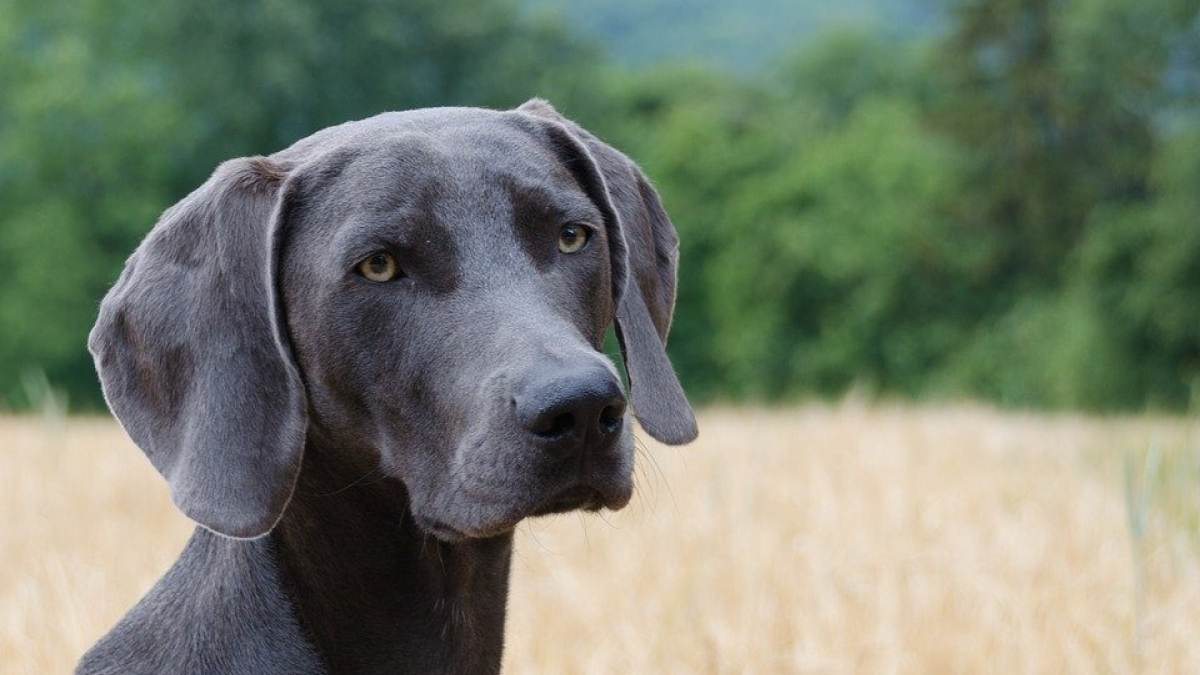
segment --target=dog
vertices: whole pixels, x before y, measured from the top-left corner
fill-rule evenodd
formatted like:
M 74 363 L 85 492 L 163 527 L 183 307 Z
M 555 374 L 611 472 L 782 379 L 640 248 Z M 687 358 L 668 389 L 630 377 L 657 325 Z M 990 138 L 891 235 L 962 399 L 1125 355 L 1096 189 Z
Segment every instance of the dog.
M 695 418 L 665 351 L 676 294 L 678 238 L 656 192 L 633 161 L 559 114 L 549 103 L 536 98 L 513 110 L 438 108 L 384 114 L 322 130 L 273 155 L 228 160 L 202 186 L 163 214 L 103 301 L 89 342 L 109 408 L 168 483 L 175 505 L 199 525 L 175 565 L 79 663 L 79 675 L 499 673 L 514 527 L 527 517 L 578 510 L 621 509 L 633 492 L 633 438 L 620 373 L 603 351 L 607 330 L 614 329 L 628 376 L 632 413 L 647 434 L 666 444 L 686 444 L 698 435 Z

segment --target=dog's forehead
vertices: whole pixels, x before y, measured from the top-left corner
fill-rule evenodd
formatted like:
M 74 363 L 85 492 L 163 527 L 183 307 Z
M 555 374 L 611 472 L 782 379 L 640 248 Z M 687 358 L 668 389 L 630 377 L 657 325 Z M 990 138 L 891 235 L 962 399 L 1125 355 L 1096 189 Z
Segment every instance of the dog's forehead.
M 425 208 L 500 208 L 518 198 L 540 202 L 551 208 L 585 209 L 592 205 L 576 179 L 545 140 L 530 131 L 528 115 L 469 108 L 445 108 L 398 113 L 390 113 L 324 130 L 286 150 L 279 155 L 320 156 L 337 167 L 324 175 L 336 176 L 325 185 L 325 196 L 346 209 L 385 211 L 418 203 Z
M 550 148 L 530 131 L 531 117 L 522 113 L 471 108 L 435 108 L 422 110 L 389 113 L 328 128 L 299 141 L 275 156 L 297 165 L 311 158 L 334 156 L 370 166 L 362 160 L 389 157 L 391 167 L 403 169 L 406 178 L 419 178 L 423 173 L 445 179 L 447 170 L 459 175 L 484 170 L 535 175 L 549 173 L 559 180 L 570 181 L 570 172 L 558 162 Z M 368 173 L 362 182 L 369 183 L 375 178 Z

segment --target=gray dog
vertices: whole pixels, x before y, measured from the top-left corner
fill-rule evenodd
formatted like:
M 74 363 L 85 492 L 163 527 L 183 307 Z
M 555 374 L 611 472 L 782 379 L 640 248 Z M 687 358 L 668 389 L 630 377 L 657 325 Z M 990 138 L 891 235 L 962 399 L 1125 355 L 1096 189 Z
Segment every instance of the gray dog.
M 607 329 L 614 324 L 629 375 L 634 414 L 645 431 L 663 443 L 684 444 L 697 436 L 696 422 L 664 351 L 675 298 L 678 239 L 656 193 L 631 160 L 556 113 L 545 101 L 534 100 L 513 111 L 449 108 L 392 113 L 323 130 L 274 155 L 224 162 L 203 186 L 167 211 L 133 256 L 103 303 L 89 342 L 110 408 L 168 483 L 176 505 L 199 525 L 174 567 L 82 660 L 77 673 L 123 675 L 177 673 L 285 675 L 372 673 L 497 673 L 500 667 L 513 529 L 525 517 L 583 509 L 621 509 L 632 497 L 633 441 L 618 372 L 601 351 Z

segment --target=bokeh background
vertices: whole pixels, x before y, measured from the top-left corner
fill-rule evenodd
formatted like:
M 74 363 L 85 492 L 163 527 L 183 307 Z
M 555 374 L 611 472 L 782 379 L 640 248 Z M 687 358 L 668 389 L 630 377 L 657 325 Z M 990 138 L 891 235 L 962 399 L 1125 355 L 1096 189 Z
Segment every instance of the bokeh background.
M 440 105 L 511 107 L 537 95 L 638 160 L 659 190 L 682 238 L 681 290 L 669 351 L 700 414 L 701 441 L 678 451 L 646 441 L 639 455 L 637 500 L 619 515 L 539 520 L 520 529 L 505 673 L 614 673 L 1200 673 L 1200 211 L 1200 1 L 1186 0 L 0 0 L 0 674 L 63 673 L 171 564 L 192 526 L 171 507 L 164 485 L 104 410 L 85 340 L 100 299 L 161 211 L 198 186 L 223 159 L 273 152 L 322 127 L 388 110 Z
M 858 0 L 834 3 L 787 0 L 435 0 L 0 0 L 0 403 L 18 410 L 55 391 L 80 411 L 102 406 L 84 338 L 107 286 L 160 212 L 195 187 L 225 158 L 273 152 L 324 126 L 389 110 L 438 105 L 510 107 L 538 94 L 639 161 L 659 188 L 680 232 L 684 265 L 672 354 L 695 401 L 783 401 L 861 391 L 909 397 L 971 397 L 1010 405 L 1098 410 L 1189 409 L 1200 391 L 1200 29 L 1197 0 Z

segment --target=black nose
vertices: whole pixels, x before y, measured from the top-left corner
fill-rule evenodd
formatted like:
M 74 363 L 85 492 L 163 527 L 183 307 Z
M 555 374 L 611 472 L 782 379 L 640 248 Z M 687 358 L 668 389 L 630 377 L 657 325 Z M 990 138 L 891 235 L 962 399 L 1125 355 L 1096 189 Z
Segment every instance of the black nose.
M 517 418 L 539 443 L 557 452 L 574 453 L 607 441 L 621 429 L 626 402 L 619 383 L 613 374 L 604 369 L 596 368 L 587 370 L 540 373 L 530 378 L 518 389 L 513 399 Z

